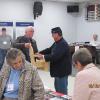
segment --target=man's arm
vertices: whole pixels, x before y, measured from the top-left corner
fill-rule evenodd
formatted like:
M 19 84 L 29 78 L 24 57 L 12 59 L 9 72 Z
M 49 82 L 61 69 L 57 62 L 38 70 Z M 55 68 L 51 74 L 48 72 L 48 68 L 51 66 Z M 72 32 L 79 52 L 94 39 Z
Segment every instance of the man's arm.
M 12 43 L 13 47 L 20 49 L 26 48 L 30 48 L 31 44 L 32 43 L 26 43 L 28 42 L 24 43 L 24 41 L 22 44 L 21 39 L 23 37 L 18 37 L 15 41 L 14 43 L 13 41 L 13 45 Z
M 31 44 L 35 54 L 36 52 L 37 54 L 38 50 L 37 45 L 35 40 L 32 40 Z
M 42 82 L 36 69 L 34 70 L 32 76 L 33 74 L 32 84 L 32 88 L 34 92 L 34 100 L 44 100 L 44 98 L 45 92 L 44 87 Z
M 41 52 L 39 53 L 41 54 L 37 54 L 36 57 L 40 59 L 43 59 L 44 57 L 45 61 L 50 61 L 57 62 L 63 58 L 65 56 L 67 49 L 63 44 L 60 45 L 56 46 L 55 50 L 51 51 L 53 52 L 48 53 L 48 51 L 51 49 L 46 49 Z M 43 55 L 42 56 L 42 54 L 43 54 Z
M 57 62 L 63 58 L 66 52 L 66 50 L 64 46 L 65 45 L 58 45 L 55 50 L 50 53 L 52 54 L 48 54 L 44 55 L 44 57 L 46 61 L 50 61 Z
M 25 43 L 21 43 L 20 41 L 21 37 L 18 37 L 13 43 L 13 47 L 18 48 L 18 49 L 25 48 Z

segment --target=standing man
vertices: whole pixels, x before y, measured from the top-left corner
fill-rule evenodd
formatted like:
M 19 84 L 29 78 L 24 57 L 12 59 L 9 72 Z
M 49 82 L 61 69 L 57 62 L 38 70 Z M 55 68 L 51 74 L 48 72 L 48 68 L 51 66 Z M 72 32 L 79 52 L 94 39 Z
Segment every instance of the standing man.
M 55 90 L 58 92 L 65 94 L 67 94 L 68 79 L 68 75 L 71 74 L 72 65 L 71 64 L 71 57 L 69 49 L 69 45 L 68 44 L 64 39 L 62 35 L 62 31 L 60 27 L 56 27 L 52 29 L 51 30 L 52 36 L 55 42 L 54 43 L 51 47 L 44 50 L 37 54 L 36 57 L 40 58 L 38 59 L 43 59 L 44 57 L 45 61 L 50 61 L 50 71 L 51 77 L 54 77 L 55 79 L 54 86 L 55 84 Z
M 10 35 L 6 34 L 6 28 L 2 28 L 0 38 L 0 71 L 4 62 L 5 57 L 8 49 L 11 47 L 12 39 Z
M 38 52 L 37 45 L 36 46 L 36 41 L 33 39 L 32 39 L 34 32 L 34 30 L 32 26 L 28 26 L 25 30 L 25 35 L 23 36 L 19 36 L 13 44 L 13 47 L 15 47 L 19 49 L 25 54 L 26 60 L 30 62 L 30 58 L 29 51 L 30 45 L 31 45 L 34 51 L 34 53 Z

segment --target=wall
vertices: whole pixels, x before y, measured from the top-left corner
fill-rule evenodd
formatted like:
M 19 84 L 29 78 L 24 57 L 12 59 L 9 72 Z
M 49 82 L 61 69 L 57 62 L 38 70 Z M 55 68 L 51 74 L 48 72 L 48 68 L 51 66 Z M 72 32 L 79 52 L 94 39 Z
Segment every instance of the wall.
M 30 1 L 24 1 L 23 3 L 23 0 L 8 0 L 10 1 L 6 0 L 0 0 L 0 21 L 3 20 L 3 21 L 8 20 L 6 21 L 10 20 L 8 21 L 15 21 L 19 20 L 23 21 L 21 20 L 26 21 L 24 20 L 28 21 L 33 20 L 32 7 L 33 3 L 32 5 L 32 1 L 28 2 Z
M 84 3 L 80 5 L 80 16 L 78 16 L 77 21 L 77 37 L 76 41 L 79 41 L 81 42 L 84 41 L 82 42 L 87 41 L 91 41 L 92 37 L 92 34 L 95 33 L 99 35 L 99 42 L 100 40 L 100 21 L 94 21 L 90 22 L 86 20 L 85 19 L 85 13 L 86 3 Z
M 77 24 L 76 15 L 68 14 L 66 9 L 67 3 L 55 2 L 53 2 L 43 1 L 43 11 L 42 16 L 38 17 L 35 21 L 33 18 L 33 4 L 34 2 L 30 0 L 25 1 L 21 0 L 12 0 L 6 1 L 8 0 L 4 0 L 0 1 L 0 21 L 13 21 L 15 23 L 17 21 L 34 21 L 35 29 L 35 33 L 34 38 L 36 39 L 39 50 L 43 49 L 49 46 L 53 43 L 53 40 L 51 34 L 51 28 L 56 27 L 54 26 L 59 26 L 61 27 L 63 31 L 64 37 L 69 43 L 72 42 L 74 42 L 76 38 L 76 30 Z M 15 31 L 15 26 L 14 29 Z M 16 34 L 18 34 L 17 32 Z
M 44 41 L 43 39 L 42 41 L 43 48 L 48 47 L 50 45 L 51 45 L 52 42 L 51 39 L 52 41 L 51 37 L 52 39 L 51 34 L 51 28 L 58 26 L 60 26 L 62 28 L 65 39 L 69 42 L 71 42 L 75 41 L 76 31 L 76 25 L 75 23 L 77 22 L 75 18 L 77 17 L 67 13 L 67 8 L 66 10 L 67 5 L 66 3 L 52 2 L 43 2 L 43 11 L 42 16 L 41 16 L 38 18 L 37 19 L 35 22 L 35 26 L 37 29 L 37 34 L 39 34 L 37 38 L 38 42 L 40 43 L 42 37 L 42 40 L 44 37 Z M 41 45 L 41 44 L 39 44 L 39 48 Z
M 31 1 L 30 2 L 26 1 L 23 2 L 23 0 L 16 0 L 18 1 L 14 0 L 8 0 L 10 1 L 6 0 L 0 0 L 0 19 L 1 23 L 3 21 L 9 21 L 13 22 L 14 27 L 13 28 L 13 38 L 15 38 L 15 35 L 20 33 L 14 33 L 16 32 L 15 29 L 16 29 L 15 26 L 15 22 L 18 21 L 33 21 L 33 15 L 32 11 L 33 13 L 32 7 L 33 9 L 33 5 Z M 9 32 L 9 28 L 7 28 L 7 32 Z M 12 33 L 11 34 L 12 36 Z

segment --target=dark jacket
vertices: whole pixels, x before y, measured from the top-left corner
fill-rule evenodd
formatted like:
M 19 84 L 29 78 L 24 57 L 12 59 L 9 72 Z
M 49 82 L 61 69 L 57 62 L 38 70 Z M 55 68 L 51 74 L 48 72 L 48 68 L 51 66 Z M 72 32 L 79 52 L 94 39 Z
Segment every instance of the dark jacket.
M 25 48 L 25 43 L 31 43 L 32 47 L 33 47 L 34 53 L 38 52 L 37 45 L 36 46 L 36 41 L 34 39 L 28 38 L 24 36 L 21 36 L 17 38 L 13 44 L 13 48 L 14 47 L 19 49 L 25 54 L 26 60 L 30 62 L 29 49 L 30 48 Z
M 69 49 L 69 47 L 66 41 L 62 38 L 63 39 L 61 39 L 57 42 L 54 43 L 51 47 L 44 50 L 39 53 L 44 54 L 44 57 L 46 61 L 50 61 L 50 73 L 52 77 L 60 77 L 69 76 L 67 75 L 71 74 L 72 67 L 71 56 Z

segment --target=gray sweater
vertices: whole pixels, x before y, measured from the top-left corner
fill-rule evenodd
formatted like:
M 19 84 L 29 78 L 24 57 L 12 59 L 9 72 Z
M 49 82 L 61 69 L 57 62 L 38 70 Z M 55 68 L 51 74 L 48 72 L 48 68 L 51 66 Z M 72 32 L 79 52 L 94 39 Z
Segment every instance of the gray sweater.
M 10 35 L 4 35 L 6 36 L 1 35 L 0 38 L 0 49 L 9 49 L 11 46 L 12 39 Z

